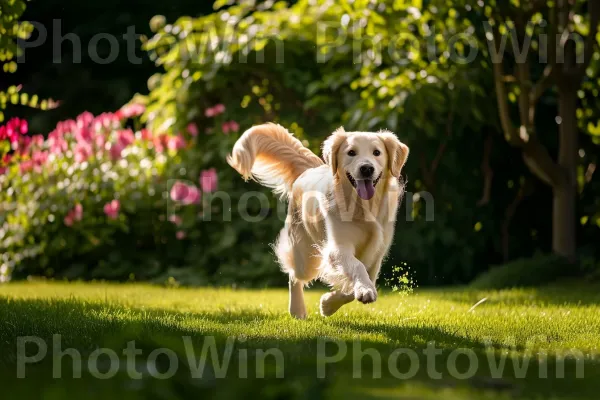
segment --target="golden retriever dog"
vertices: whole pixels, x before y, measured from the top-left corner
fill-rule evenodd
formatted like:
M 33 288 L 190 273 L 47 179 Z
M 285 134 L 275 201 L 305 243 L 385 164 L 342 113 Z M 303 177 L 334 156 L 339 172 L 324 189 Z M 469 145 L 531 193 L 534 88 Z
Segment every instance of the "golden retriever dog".
M 289 313 L 295 317 L 303 320 L 307 315 L 304 299 L 304 287 L 316 278 L 330 285 L 332 290 L 320 298 L 320 314 L 330 316 L 345 304 L 355 299 L 364 304 L 373 303 L 377 298 L 376 280 L 383 262 L 392 242 L 397 210 L 403 190 L 399 177 L 410 150 L 392 132 L 345 132 L 343 128 L 336 130 L 323 144 L 323 160 L 313 153 L 283 127 L 275 124 L 263 124 L 247 130 L 236 143 L 227 162 L 246 179 L 254 179 L 288 199 L 288 212 L 285 224 L 274 246 L 275 251 L 283 271 L 289 274 Z

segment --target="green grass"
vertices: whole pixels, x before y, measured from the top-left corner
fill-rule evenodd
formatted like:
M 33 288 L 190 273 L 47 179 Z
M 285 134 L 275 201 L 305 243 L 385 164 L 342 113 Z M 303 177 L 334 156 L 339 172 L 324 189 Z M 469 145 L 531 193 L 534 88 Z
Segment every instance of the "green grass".
M 508 399 L 517 398 L 596 399 L 600 389 L 600 286 L 583 286 L 495 291 L 477 291 L 470 289 L 421 290 L 407 296 L 384 292 L 373 305 L 350 304 L 328 320 L 317 315 L 320 290 L 308 289 L 307 296 L 310 317 L 305 321 L 295 321 L 286 314 L 287 293 L 283 290 L 243 290 L 166 288 L 137 284 L 129 285 L 31 282 L 0 285 L 0 380 L 3 385 L 3 398 L 50 399 L 74 398 L 98 399 L 110 396 L 121 399 L 234 398 L 252 393 L 262 398 L 307 398 Z M 198 358 L 207 335 L 215 337 L 221 358 L 228 338 L 235 337 L 233 355 L 225 378 L 218 378 L 209 367 L 201 377 L 192 377 L 183 340 L 188 335 Z M 48 342 L 48 355 L 40 362 L 25 366 L 26 379 L 17 379 L 17 341 L 23 336 L 37 336 Z M 120 357 L 120 368 L 112 379 L 95 379 L 87 366 L 90 354 L 100 347 L 113 349 Z M 163 380 L 152 378 L 145 365 L 152 350 L 167 347 L 177 356 L 179 367 L 172 379 Z M 317 377 L 319 340 L 324 337 L 344 341 L 348 349 L 346 357 L 326 367 L 324 380 Z M 82 379 L 73 378 L 72 362 L 69 355 L 54 363 L 52 339 L 54 334 L 61 334 L 61 348 L 76 348 L 83 356 Z M 415 377 L 401 380 L 389 371 L 388 362 L 395 349 L 411 349 L 418 357 L 411 362 L 405 355 L 398 358 L 399 369 L 402 374 L 418 362 Z M 381 377 L 373 378 L 374 367 L 371 357 L 365 356 L 355 369 L 353 362 L 354 346 L 358 339 L 363 350 L 375 348 L 381 358 Z M 263 378 L 257 377 L 256 350 L 267 350 L 272 348 L 281 350 L 285 362 L 278 370 L 273 357 L 267 357 Z M 137 356 L 136 370 L 142 374 L 142 379 L 130 379 L 122 352 L 132 340 L 143 355 Z M 475 363 L 463 355 L 454 359 L 453 349 L 472 349 L 478 365 L 473 376 L 464 380 L 450 375 L 455 360 L 458 372 L 464 372 Z M 422 352 L 432 340 L 442 353 L 428 364 L 443 375 L 434 380 L 427 371 L 427 358 Z M 569 357 L 564 362 L 565 378 L 556 378 L 560 368 L 560 354 L 575 348 L 584 357 L 580 363 Z M 496 362 L 505 354 L 507 362 L 501 376 L 493 378 L 489 368 L 489 358 Z M 513 360 L 520 363 L 529 357 L 529 364 L 521 378 L 513 366 Z M 547 354 L 547 378 L 538 377 L 544 350 Z M 169 366 L 166 355 L 157 358 L 157 369 L 164 373 Z M 325 347 L 327 356 L 333 356 L 339 345 L 331 342 Z M 98 360 L 99 371 L 106 371 L 108 355 Z M 239 379 L 239 372 L 246 365 L 249 379 Z M 62 379 L 52 378 L 58 364 L 62 369 Z M 38 348 L 30 343 L 25 355 L 33 355 Z M 577 366 L 583 367 L 584 378 L 576 377 Z M 360 369 L 362 378 L 353 376 Z M 485 298 L 483 302 L 473 309 L 473 305 Z

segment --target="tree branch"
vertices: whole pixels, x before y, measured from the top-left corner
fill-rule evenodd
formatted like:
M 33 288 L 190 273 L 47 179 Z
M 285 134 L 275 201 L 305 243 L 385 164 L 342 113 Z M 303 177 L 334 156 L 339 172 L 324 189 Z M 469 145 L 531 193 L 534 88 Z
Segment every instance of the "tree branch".
M 518 100 L 519 104 L 519 111 L 522 125 L 526 126 L 528 136 L 534 133 L 534 126 L 529 122 L 530 105 L 532 86 L 529 67 L 529 62 L 521 63 L 516 62 L 516 66 L 518 83 L 520 88 L 520 92 Z
M 501 126 L 505 137 L 509 142 L 517 145 L 521 144 L 517 131 L 512 124 L 510 113 L 510 108 L 508 102 L 508 95 L 505 84 L 507 78 L 504 73 L 503 59 L 502 58 L 497 62 L 492 61 L 492 65 L 494 80 L 497 101 Z M 493 21 L 495 22 L 492 28 L 492 43 L 497 54 L 499 54 L 499 47 L 501 39 L 498 25 L 499 21 Z
M 552 187 L 556 187 L 562 184 L 565 177 L 561 168 L 552 158 L 548 152 L 547 148 L 543 145 L 534 137 L 522 146 L 524 161 L 530 171 L 541 180 Z
M 535 116 L 537 104 L 539 100 L 545 91 L 551 87 L 554 83 L 552 74 L 553 68 L 552 64 L 548 64 L 545 68 L 542 76 L 538 82 L 534 85 L 529 95 L 530 99 L 529 103 L 528 122 L 528 126 L 535 126 Z
M 530 103 L 536 103 L 540 99 L 544 92 L 548 89 L 554 84 L 553 73 L 553 66 L 550 64 L 545 67 L 541 78 L 533 87 L 530 98 Z
M 537 139 L 535 135 L 530 135 L 533 131 L 533 125 L 528 125 L 530 112 L 529 105 L 529 92 L 525 99 L 520 99 L 520 112 L 522 119 L 519 130 L 513 126 L 508 100 L 508 96 L 504 80 L 504 70 L 502 62 L 492 62 L 497 100 L 501 125 L 506 139 L 511 145 L 522 149 L 524 160 L 531 172 L 540 179 L 549 185 L 553 187 L 562 183 L 563 175 L 561 170 L 557 163 L 552 159 L 547 150 Z M 517 72 L 521 71 L 516 75 L 520 83 L 526 82 L 529 78 L 529 70 L 526 68 L 527 64 L 521 65 L 517 63 Z M 497 50 L 500 36 L 498 29 L 498 24 L 496 23 L 493 28 L 493 43 Z M 522 86 L 522 91 L 531 85 L 529 81 L 529 86 Z

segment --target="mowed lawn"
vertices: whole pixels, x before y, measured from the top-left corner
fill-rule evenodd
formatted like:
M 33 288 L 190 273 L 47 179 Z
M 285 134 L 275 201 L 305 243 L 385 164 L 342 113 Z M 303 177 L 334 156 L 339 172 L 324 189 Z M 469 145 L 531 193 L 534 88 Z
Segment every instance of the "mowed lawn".
M 422 290 L 406 295 L 384 291 L 374 305 L 350 304 L 328 320 L 318 315 L 318 301 L 323 289 L 307 290 L 308 321 L 295 321 L 287 315 L 287 291 L 282 289 L 256 290 L 169 288 L 139 284 L 25 282 L 0 285 L 0 380 L 4 388 L 2 398 L 41 399 L 85 398 L 166 399 L 189 398 L 237 398 L 244 395 L 265 398 L 306 398 L 507 399 L 518 398 L 597 399 L 600 392 L 600 286 L 567 285 L 563 288 L 519 289 L 500 291 L 475 291 L 462 288 Z M 138 354 L 123 353 L 133 344 Z M 73 361 L 80 353 L 81 365 Z M 40 342 L 47 346 L 44 357 Z M 40 361 L 31 362 L 37 353 Z M 58 358 L 68 348 L 68 354 Z

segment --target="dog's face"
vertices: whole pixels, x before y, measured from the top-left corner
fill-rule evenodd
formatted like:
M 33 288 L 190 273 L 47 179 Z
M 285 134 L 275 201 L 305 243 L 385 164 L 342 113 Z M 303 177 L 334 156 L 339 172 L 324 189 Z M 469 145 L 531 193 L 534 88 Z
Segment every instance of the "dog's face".
M 343 129 L 339 129 L 326 140 L 323 149 L 324 158 L 331 167 L 334 174 L 338 173 L 339 179 L 347 179 L 356 190 L 359 197 L 364 200 L 369 200 L 374 196 L 376 187 L 387 168 L 394 177 L 399 177 L 401 169 L 405 162 L 409 151 L 407 146 L 400 142 L 396 136 L 390 132 L 381 132 L 377 133 L 363 132 L 346 133 Z
M 388 156 L 383 141 L 376 135 L 359 133 L 348 136 L 338 149 L 337 154 L 338 170 L 345 172 L 346 177 L 355 188 L 360 198 L 367 200 L 371 199 L 375 193 L 375 187 L 379 182 L 388 163 Z

